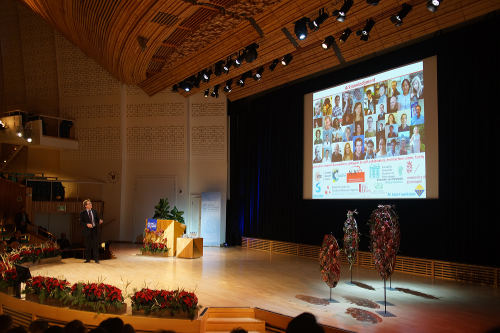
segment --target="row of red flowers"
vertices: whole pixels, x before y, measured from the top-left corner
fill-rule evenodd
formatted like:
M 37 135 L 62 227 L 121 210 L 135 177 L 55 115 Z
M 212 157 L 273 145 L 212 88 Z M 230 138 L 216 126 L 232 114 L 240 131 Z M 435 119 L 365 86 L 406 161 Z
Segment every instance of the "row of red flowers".
M 163 243 L 151 242 L 145 242 L 142 247 L 141 250 L 143 252 L 162 253 L 168 252 L 169 248 L 167 248 L 167 245 Z
M 135 311 L 144 311 L 145 314 L 152 314 L 164 312 L 174 315 L 181 312 L 186 313 L 189 318 L 193 319 L 199 309 L 197 296 L 194 293 L 179 289 L 175 290 L 153 290 L 146 288 L 136 291 L 131 298 L 132 302 L 132 309 Z
M 24 245 L 18 249 L 14 250 L 8 254 L 8 260 L 13 263 L 18 264 L 29 262 L 35 262 L 40 259 L 45 258 L 49 258 L 59 256 L 61 253 L 60 248 L 54 243 L 49 241 L 45 243 L 34 245 Z

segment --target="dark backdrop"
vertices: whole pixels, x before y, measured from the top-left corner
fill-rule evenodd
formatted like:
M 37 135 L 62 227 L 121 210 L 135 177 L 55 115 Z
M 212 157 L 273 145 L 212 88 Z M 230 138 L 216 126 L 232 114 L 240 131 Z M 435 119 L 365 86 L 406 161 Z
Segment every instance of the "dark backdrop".
M 395 205 L 399 215 L 402 235 L 400 254 L 410 256 L 498 266 L 500 262 L 498 214 L 498 163 L 495 158 L 500 155 L 497 144 L 500 106 L 499 62 L 498 12 L 450 32 L 439 32 L 429 39 L 333 72 L 275 90 L 269 93 L 229 103 L 230 127 L 230 197 L 227 214 L 227 239 L 229 244 L 239 244 L 242 236 L 320 245 L 325 233 L 332 232 L 339 241 L 343 235 L 342 228 L 348 209 L 358 209 L 357 221 L 362 235 L 360 248 L 368 250 L 368 229 L 366 223 L 371 212 L 379 203 Z M 303 200 L 303 98 L 304 94 L 412 62 L 437 54 L 438 68 L 439 149 L 439 200 Z

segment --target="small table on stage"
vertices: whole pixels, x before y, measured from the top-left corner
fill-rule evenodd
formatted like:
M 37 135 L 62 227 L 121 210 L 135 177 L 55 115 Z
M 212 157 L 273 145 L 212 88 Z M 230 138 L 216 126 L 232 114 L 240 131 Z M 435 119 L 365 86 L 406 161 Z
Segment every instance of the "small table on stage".
M 177 258 L 198 258 L 203 256 L 203 238 L 177 238 Z

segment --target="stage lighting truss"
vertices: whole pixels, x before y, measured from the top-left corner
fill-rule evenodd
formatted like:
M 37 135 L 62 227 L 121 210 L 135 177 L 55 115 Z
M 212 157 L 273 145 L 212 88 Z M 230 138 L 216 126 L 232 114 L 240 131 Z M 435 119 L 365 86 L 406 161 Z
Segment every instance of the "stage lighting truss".
M 431 12 L 436 12 L 441 4 L 442 4 L 443 0 L 429 0 L 427 3 L 427 9 Z
M 340 9 L 333 12 L 333 16 L 337 16 L 336 20 L 340 22 L 344 22 L 347 16 L 348 11 L 350 10 L 353 4 L 353 0 L 345 0 L 341 8 Z
M 184 90 L 185 92 L 189 92 L 193 87 L 193 84 L 187 80 L 182 81 L 179 85 L 180 87 L 180 88 Z
M 398 27 L 402 25 L 403 24 L 403 20 L 408 14 L 412 9 L 412 6 L 407 3 L 403 3 L 402 6 L 401 10 L 395 15 L 392 15 L 390 18 L 391 22 L 396 26 Z
M 210 81 L 210 77 L 212 74 L 212 69 L 210 68 L 208 68 L 202 71 L 202 78 L 203 82 L 207 83 L 208 82 Z
M 292 54 L 290 53 L 288 54 L 287 54 L 282 58 L 281 62 L 283 66 L 287 66 L 291 61 L 293 58 Z
M 334 41 L 334 37 L 330 35 L 325 38 L 321 45 L 323 49 L 327 49 L 330 48 Z
M 339 39 L 341 42 L 345 43 L 349 37 L 351 35 L 352 31 L 350 28 L 346 28 L 342 33 Z
M 367 20 L 365 27 L 361 30 L 359 30 L 355 33 L 359 36 L 360 36 L 360 40 L 367 41 L 369 38 L 369 34 L 375 24 L 375 22 L 374 20 L 370 18 L 371 19 Z
M 228 57 L 228 58 L 223 66 L 223 71 L 227 74 L 229 72 L 230 68 L 233 64 L 233 61 L 231 57 Z

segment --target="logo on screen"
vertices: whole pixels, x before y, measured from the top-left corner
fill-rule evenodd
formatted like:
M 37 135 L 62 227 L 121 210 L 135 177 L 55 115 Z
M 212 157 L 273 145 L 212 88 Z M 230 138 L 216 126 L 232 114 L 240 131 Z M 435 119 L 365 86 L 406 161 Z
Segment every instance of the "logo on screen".
M 317 182 L 314 187 L 315 187 L 315 191 L 316 193 L 320 193 L 321 191 L 321 186 L 319 182 Z
M 332 172 L 332 181 L 334 182 L 338 181 L 337 175 L 339 172 L 339 170 L 338 169 L 334 169 Z
M 147 222 L 147 229 L 150 231 L 156 231 L 157 227 L 157 220 L 155 219 L 148 219 Z
M 423 189 L 422 185 L 419 184 L 416 188 L 415 190 L 416 194 L 420 197 L 424 191 L 424 187 Z

